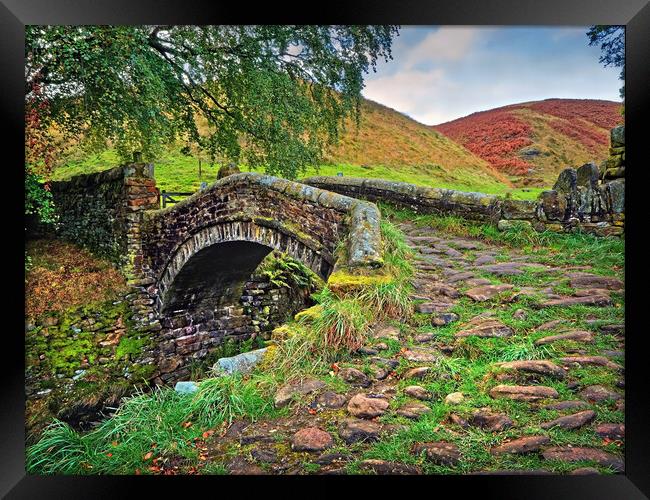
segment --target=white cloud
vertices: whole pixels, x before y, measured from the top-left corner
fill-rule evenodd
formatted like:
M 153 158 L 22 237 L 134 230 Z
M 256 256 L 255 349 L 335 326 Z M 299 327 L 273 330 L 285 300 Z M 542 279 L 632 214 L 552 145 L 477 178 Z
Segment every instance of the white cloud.
M 428 34 L 425 38 L 409 51 L 408 55 L 404 63 L 404 67 L 408 69 L 422 62 L 431 62 L 447 60 L 459 60 L 466 56 L 480 36 L 486 31 L 471 27 L 451 27 L 443 27 Z
M 387 64 L 378 66 L 377 73 L 367 78 L 363 96 L 400 111 L 425 124 L 435 125 L 479 111 L 516 103 L 556 97 L 618 100 L 618 69 L 604 68 L 598 62 L 598 58 L 582 39 L 584 28 L 522 28 L 476 27 L 442 27 L 425 35 L 410 43 L 398 40 L 395 47 L 395 59 Z

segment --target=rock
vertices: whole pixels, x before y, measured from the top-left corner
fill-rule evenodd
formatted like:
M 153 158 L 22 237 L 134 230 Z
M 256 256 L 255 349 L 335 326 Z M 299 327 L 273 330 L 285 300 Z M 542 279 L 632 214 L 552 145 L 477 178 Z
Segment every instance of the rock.
M 390 359 L 381 357 L 373 357 L 369 360 L 374 364 L 386 367 L 392 370 L 398 367 L 399 365 L 399 361 L 394 359 Z
M 422 314 L 428 314 L 446 312 L 452 305 L 451 303 L 439 302 L 426 302 L 424 303 L 416 304 L 415 308 L 415 312 Z
M 600 174 L 598 167 L 593 163 L 588 163 L 579 167 L 576 171 L 577 185 L 583 187 L 588 189 L 586 190 L 597 190 L 598 186 L 598 182 Z M 591 206 L 588 206 L 588 211 L 591 212 Z
M 340 424 L 338 431 L 339 435 L 348 445 L 356 442 L 365 441 L 375 441 L 379 440 L 382 430 L 382 426 L 380 423 L 372 421 L 356 419 L 347 419 Z
M 418 419 L 423 415 L 427 413 L 431 412 L 431 408 L 423 403 L 417 402 L 409 402 L 399 408 L 396 412 L 397 414 L 406 418 L 413 419 Z
M 357 349 L 356 353 L 363 355 L 374 355 L 378 354 L 379 351 L 377 349 L 370 347 L 369 347 L 364 346 L 358 349 Z
M 579 468 L 575 469 L 568 474 L 572 475 L 597 475 L 601 473 L 595 468 L 591 467 L 581 467 L 583 468 Z
M 547 436 L 538 435 L 540 436 L 527 436 L 513 440 L 491 449 L 492 454 L 497 455 L 509 453 L 513 453 L 517 454 L 526 453 L 537 451 L 544 445 L 550 443 L 550 438 Z
M 227 374 L 240 373 L 244 374 L 250 372 L 256 364 L 260 362 L 268 348 L 264 348 L 242 353 L 235 356 L 218 359 L 214 367 L 215 371 L 222 372 Z
M 175 384 L 174 390 L 179 393 L 184 394 L 190 394 L 194 393 L 198 390 L 198 386 L 195 382 L 189 381 L 180 381 Z
M 580 447 L 552 447 L 542 451 L 542 456 L 547 460 L 555 460 L 563 462 L 590 461 L 594 461 L 603 466 L 607 467 L 611 467 L 618 472 L 624 472 L 624 467 L 623 460 L 617 456 L 599 449 Z
M 421 473 L 420 469 L 416 466 L 394 462 L 390 462 L 381 460 L 368 459 L 363 461 L 359 464 L 359 468 L 366 471 L 371 471 L 379 475 L 416 475 Z
M 287 384 L 279 389 L 276 393 L 274 402 L 277 409 L 288 405 L 295 395 L 305 395 L 323 388 L 327 385 L 323 382 L 315 379 L 307 379 L 303 381 Z
M 473 318 L 468 324 L 471 328 L 457 332 L 456 332 L 455 337 L 459 338 L 473 336 L 486 338 L 491 337 L 508 337 L 513 335 L 513 330 L 501 322 L 495 319 Z
M 386 338 L 395 340 L 399 340 L 399 336 L 400 332 L 398 328 L 394 326 L 384 326 L 373 332 L 373 336 L 376 338 Z
M 593 421 L 596 417 L 596 413 L 590 409 L 570 415 L 563 416 L 540 425 L 541 429 L 549 429 L 555 427 L 559 427 L 566 430 L 570 430 L 579 428 Z
M 466 285 L 472 287 L 476 287 L 484 285 L 488 285 L 491 284 L 491 281 L 487 279 L 483 278 L 475 278 L 464 281 Z M 475 264 L 478 264 L 478 258 Z
M 515 400 L 526 401 L 535 401 L 548 398 L 557 398 L 559 395 L 557 391 L 553 388 L 545 386 L 515 386 L 499 385 L 488 391 L 493 398 L 500 398 L 502 397 Z
M 451 298 L 457 298 L 460 296 L 460 292 L 456 289 L 448 285 L 441 283 L 438 283 L 431 285 L 430 290 L 433 293 Z
M 581 391 L 580 390 L 579 396 L 591 402 L 598 402 L 608 400 L 615 400 L 622 399 L 622 396 L 618 393 L 601 385 L 593 385 L 587 387 Z
M 624 288 L 624 282 L 617 278 L 609 276 L 605 276 L 586 273 L 569 273 L 570 283 L 570 287 L 578 289 L 599 289 L 620 290 Z
M 612 128 L 610 132 L 610 141 L 611 147 L 618 147 L 625 146 L 625 125 L 619 125 L 619 126 Z
M 436 334 L 432 333 L 421 333 L 423 334 L 418 334 L 414 337 L 414 341 L 420 343 L 426 343 L 435 340 L 436 336 Z
M 273 463 L 277 462 L 277 455 L 275 451 L 268 449 L 259 448 L 255 448 L 251 451 L 251 455 L 257 462 Z
M 565 320 L 563 319 L 555 319 L 557 320 L 552 320 L 544 323 L 536 328 L 535 331 L 542 331 L 554 329 L 557 326 L 565 322 Z
M 581 366 L 579 365 L 592 365 L 601 366 L 614 369 L 621 369 L 621 366 L 611 361 L 607 358 L 602 356 L 570 356 L 559 358 L 559 361 L 564 364 Z
M 409 361 L 416 362 L 434 362 L 439 357 L 428 351 L 411 349 L 412 350 L 405 350 L 402 354 L 403 357 Z
M 514 423 L 507 415 L 493 413 L 486 409 L 481 409 L 473 414 L 468 421 L 470 425 L 477 426 L 484 430 L 491 432 L 499 432 L 511 428 Z
M 454 272 L 454 273 L 447 277 L 447 282 L 450 283 L 455 283 L 473 278 L 475 274 L 471 272 Z
M 429 400 L 432 398 L 432 394 L 424 388 L 420 386 L 416 385 L 412 385 L 406 387 L 403 392 L 407 395 L 415 398 L 421 400 Z
M 527 312 L 523 309 L 517 309 L 513 314 L 513 319 L 521 320 L 525 320 L 527 316 Z
M 564 297 L 557 299 L 548 300 L 537 305 L 538 308 L 555 307 L 567 307 L 575 305 L 588 305 L 601 307 L 610 306 L 613 304 L 609 297 L 602 295 L 592 295 L 594 296 L 574 297 Z
M 566 168 L 560 173 L 556 182 L 552 189 L 560 193 L 566 194 L 570 194 L 575 192 L 577 188 L 577 173 L 575 169 L 571 168 Z
M 341 453 L 324 453 L 316 458 L 313 462 L 319 465 L 330 465 L 336 463 L 346 462 L 349 460 L 349 456 Z
M 488 300 L 506 291 L 511 290 L 515 286 L 508 284 L 502 284 L 500 285 L 486 285 L 478 287 L 472 288 L 464 293 L 465 295 L 476 301 L 480 302 Z
M 466 428 L 470 426 L 469 422 L 460 416 L 456 414 L 450 414 L 449 419 L 450 423 L 457 425 L 463 428 Z
M 524 274 L 523 273 L 522 267 L 528 267 L 528 265 L 520 262 L 502 262 L 497 264 L 483 265 L 477 266 L 474 268 L 480 271 L 489 273 L 494 274 L 498 276 L 512 276 Z
M 427 459 L 434 463 L 442 465 L 454 465 L 460 462 L 461 456 L 458 447 L 454 444 L 442 441 L 436 442 L 415 443 L 411 451 L 418 456 L 425 453 Z
M 308 427 L 300 430 L 293 435 L 291 447 L 295 451 L 320 451 L 332 447 L 334 443 L 332 436 L 327 432 L 315 427 Z
M 566 332 L 566 333 L 544 337 L 539 339 L 534 342 L 535 345 L 543 345 L 548 344 L 559 341 L 568 340 L 576 341 L 581 342 L 593 342 L 593 333 L 589 331 L 577 330 Z
M 369 379 L 364 373 L 357 369 L 353 368 L 342 368 L 338 373 L 339 376 L 348 383 L 355 386 L 367 387 L 372 383 Z
M 600 437 L 612 439 L 620 440 L 624 439 L 625 435 L 625 424 L 608 423 L 604 423 L 596 426 L 595 431 Z
M 343 394 L 338 394 L 332 391 L 326 391 L 318 396 L 315 401 L 317 405 L 327 408 L 333 409 L 337 409 L 343 407 L 346 402 L 346 398 Z
M 384 399 L 368 397 L 362 394 L 358 394 L 353 396 L 348 403 L 347 409 L 350 414 L 356 417 L 363 418 L 374 418 L 384 414 L 389 407 L 389 403 Z
M 520 371 L 539 374 L 556 378 L 564 378 L 565 372 L 562 368 L 554 364 L 553 362 L 545 360 L 521 360 L 517 361 L 498 363 L 497 365 L 504 369 Z
M 381 342 L 381 343 L 374 344 L 374 347 L 379 350 L 381 351 L 384 350 L 388 350 L 389 348 L 389 346 L 385 343 Z
M 455 405 L 460 404 L 465 400 L 464 395 L 460 392 L 454 392 L 446 396 L 445 400 L 445 404 L 451 405 Z
M 601 332 L 620 336 L 624 336 L 625 330 L 625 324 L 610 324 L 608 325 L 603 325 L 599 327 Z
M 431 367 L 417 367 L 409 370 L 404 373 L 403 376 L 404 379 L 412 378 L 421 379 L 425 378 L 427 374 L 431 371 Z
M 544 406 L 544 409 L 549 410 L 557 410 L 562 411 L 560 410 L 575 409 L 584 408 L 590 406 L 586 402 L 578 400 L 571 400 L 567 401 L 562 401 L 550 404 Z
M 458 320 L 459 316 L 454 313 L 440 313 L 432 318 L 431 323 L 434 326 L 445 326 L 449 324 Z

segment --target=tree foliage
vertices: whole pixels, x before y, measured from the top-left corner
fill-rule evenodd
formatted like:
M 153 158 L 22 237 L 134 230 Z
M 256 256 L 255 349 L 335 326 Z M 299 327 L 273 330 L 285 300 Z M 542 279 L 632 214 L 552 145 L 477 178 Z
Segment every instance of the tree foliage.
M 208 152 L 211 158 L 265 167 L 267 172 L 293 178 L 310 165 L 317 165 L 326 147 L 336 142 L 345 118 L 358 115 L 364 73 L 375 69 L 378 59 L 390 60 L 392 39 L 398 31 L 395 26 L 26 26 L 26 99 L 49 104 L 40 117 L 47 126 L 54 124 L 66 137 L 83 138 L 84 145 L 93 150 L 102 150 L 110 140 L 124 159 L 129 159 L 134 151 L 141 151 L 145 159 L 155 161 L 162 147 L 178 140 Z M 207 120 L 209 132 L 200 134 L 195 119 L 198 114 Z M 34 81 L 43 87 L 40 95 L 33 92 Z
M 606 66 L 621 67 L 620 78 L 624 83 L 625 78 L 625 27 L 618 25 L 595 25 L 590 27 L 587 33 L 589 40 L 589 45 L 600 45 L 601 51 L 599 62 L 604 64 L 605 68 Z M 625 84 L 620 88 L 620 96 L 624 99 L 625 89 Z

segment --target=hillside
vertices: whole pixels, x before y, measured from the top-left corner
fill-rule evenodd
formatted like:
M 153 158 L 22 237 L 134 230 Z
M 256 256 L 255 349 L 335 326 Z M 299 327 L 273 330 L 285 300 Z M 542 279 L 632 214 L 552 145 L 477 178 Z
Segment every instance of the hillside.
M 461 187 L 465 189 L 477 189 L 482 186 L 491 186 L 496 183 L 506 187 L 511 185 L 506 177 L 491 167 L 488 163 L 436 131 L 390 108 L 375 102 L 364 99 L 362 103 L 362 114 L 359 128 L 349 122 L 339 144 L 327 156 L 328 163 L 360 166 L 369 172 L 368 177 L 380 175 L 371 175 L 373 170 L 382 171 L 381 167 L 388 167 L 407 182 L 410 175 L 418 178 L 430 185 L 444 187 Z
M 504 173 L 510 175 L 515 185 L 548 186 L 554 181 L 559 171 L 568 166 L 578 166 L 590 161 L 601 163 L 608 155 L 610 129 L 622 122 L 619 102 L 597 100 L 561 99 L 545 100 L 515 104 L 477 113 L 432 127 L 460 144 Z
M 364 99 L 362 103 L 362 115 L 359 129 L 353 122 L 348 122 L 338 145 L 326 156 L 324 164 L 308 170 L 304 175 L 335 175 L 341 171 L 345 176 L 380 178 L 436 187 L 501 194 L 512 191 L 513 187 L 507 176 L 495 169 L 487 162 L 438 132 L 387 107 Z M 202 181 L 212 182 L 216 177 L 218 166 L 209 166 L 207 159 L 203 157 L 201 178 L 198 172 L 198 158 L 181 155 L 179 147 L 170 147 L 162 157 L 154 162 L 158 187 L 170 191 L 195 191 Z M 110 168 L 119 162 L 117 156 L 111 149 L 100 154 L 88 156 L 74 151 L 55 171 L 55 179 L 61 179 L 73 175 Z M 536 191 L 519 191 L 511 192 L 516 197 L 530 198 L 535 196 Z M 199 130 L 207 126 L 198 119 Z

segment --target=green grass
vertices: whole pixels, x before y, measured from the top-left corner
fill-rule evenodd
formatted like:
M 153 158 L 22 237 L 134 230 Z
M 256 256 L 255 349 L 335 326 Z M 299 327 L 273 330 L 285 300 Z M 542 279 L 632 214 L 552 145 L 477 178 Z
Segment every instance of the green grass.
M 180 394 L 169 388 L 157 388 L 148 393 L 140 393 L 124 400 L 116 414 L 102 423 L 97 429 L 85 434 L 78 433 L 64 423 L 56 421 L 43 431 L 42 438 L 35 444 L 27 449 L 27 469 L 29 473 L 48 474 L 133 474 L 138 468 L 145 474 L 155 457 L 161 462 L 172 457 L 181 457 L 189 459 L 189 463 L 196 464 L 199 455 L 193 440 L 201 438 L 203 433 L 237 417 L 244 416 L 252 419 L 277 414 L 266 394 L 264 384 L 269 382 L 266 376 L 244 382 L 239 375 L 205 380 L 194 395 Z
M 301 177 L 319 175 L 334 176 L 340 173 L 349 177 L 378 178 L 415 184 L 424 186 L 467 191 L 476 191 L 505 196 L 509 195 L 514 199 L 536 199 L 542 189 L 538 188 L 512 188 L 485 175 L 472 175 L 471 171 L 458 170 L 454 179 L 445 180 L 434 174 L 425 166 L 404 165 L 398 166 L 341 164 L 324 164 L 317 167 L 310 167 Z M 203 160 L 201 167 L 201 176 L 199 176 L 198 160 L 170 149 L 163 157 L 154 162 L 154 171 L 158 188 L 170 192 L 193 192 L 199 189 L 201 182 L 211 184 L 216 180 L 219 164 L 211 165 Z M 88 156 L 75 155 L 54 170 L 53 180 L 67 179 L 72 176 L 100 171 L 112 168 L 120 164 L 119 158 L 115 151 L 109 150 Z M 249 171 L 247 167 L 240 167 L 244 171 Z

